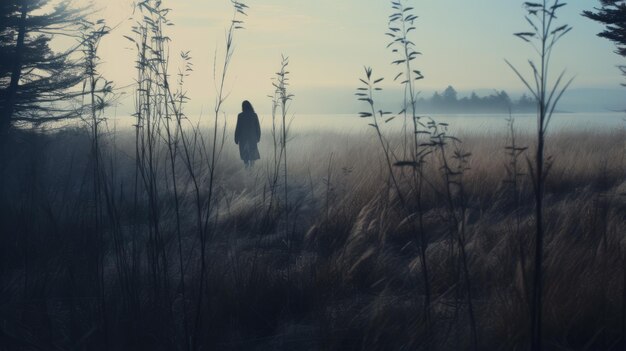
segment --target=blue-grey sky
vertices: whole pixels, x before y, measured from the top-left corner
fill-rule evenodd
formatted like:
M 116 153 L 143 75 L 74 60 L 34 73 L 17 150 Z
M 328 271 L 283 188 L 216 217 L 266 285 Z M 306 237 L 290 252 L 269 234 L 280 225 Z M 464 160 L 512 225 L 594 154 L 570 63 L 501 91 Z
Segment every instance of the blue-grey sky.
M 268 111 L 270 104 L 267 95 L 272 92 L 271 79 L 279 66 L 281 54 L 289 55 L 292 89 L 296 96 L 292 108 L 293 112 L 349 112 L 354 105 L 353 94 L 365 65 L 373 67 L 376 75 L 387 78 L 386 89 L 396 88 L 392 81 L 398 68 L 391 66 L 393 55 L 387 48 L 387 20 L 391 10 L 389 0 L 247 0 L 249 8 L 244 30 L 237 32 L 235 41 L 236 49 L 227 85 L 230 94 L 227 109 L 234 113 L 243 99 L 250 99 L 260 111 Z M 515 95 L 523 92 L 523 86 L 504 62 L 505 57 L 526 72 L 528 58 L 534 57 L 532 49 L 512 34 L 528 29 L 521 0 L 482 0 L 462 1 L 414 0 L 407 2 L 419 17 L 412 38 L 423 55 L 415 61 L 415 68 L 421 70 L 426 78 L 416 85 L 427 96 L 452 84 L 462 95 L 472 91 L 487 92 L 494 89 L 504 89 Z M 616 66 L 621 63 L 612 43 L 596 36 L 602 26 L 579 15 L 582 11 L 597 6 L 598 2 L 591 0 L 575 0 L 561 10 L 559 21 L 573 26 L 573 30 L 560 43 L 553 58 L 554 73 L 563 68 L 576 79 L 571 90 L 591 92 L 582 96 L 612 96 L 605 102 L 599 100 L 589 102 L 598 108 L 614 108 L 621 95 L 619 84 L 623 81 Z M 172 8 L 171 20 L 176 24 L 169 33 L 172 39 L 172 58 L 181 50 L 190 50 L 196 70 L 188 80 L 188 90 L 194 111 L 211 109 L 214 97 L 212 70 L 215 51 L 220 58 L 226 30 L 232 15 L 230 0 L 164 0 L 165 5 Z M 93 0 L 95 6 L 102 8 L 100 15 L 113 25 L 120 24 L 102 45 L 103 72 L 120 87 L 132 83 L 134 54 L 122 35 L 129 35 L 132 11 L 132 0 Z M 173 59 L 173 69 L 179 64 L 179 60 Z

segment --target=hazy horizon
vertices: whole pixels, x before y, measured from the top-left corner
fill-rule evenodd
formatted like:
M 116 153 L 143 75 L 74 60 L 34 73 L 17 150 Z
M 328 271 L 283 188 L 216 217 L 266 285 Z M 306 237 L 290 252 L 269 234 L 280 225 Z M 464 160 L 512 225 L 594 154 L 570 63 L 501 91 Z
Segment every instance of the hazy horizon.
M 313 3 L 297 0 L 286 4 L 276 0 L 250 1 L 243 31 L 236 32 L 234 56 L 226 86 L 230 94 L 224 110 L 229 114 L 236 113 L 242 100 L 249 99 L 258 111 L 266 113 L 270 110 L 271 79 L 278 68 L 282 54 L 290 57 L 291 91 L 296 95 L 290 111 L 297 113 L 357 113 L 360 107 L 353 95 L 364 66 L 372 66 L 375 76 L 387 78 L 383 88 L 397 91 L 402 89 L 392 81 L 398 68 L 391 65 L 393 54 L 387 48 L 387 19 L 391 11 L 389 2 L 368 3 L 348 0 L 339 3 L 323 0 Z M 528 28 L 521 3 L 512 3 L 493 0 L 481 0 L 470 3 L 451 4 L 432 1 L 414 2 L 417 30 L 410 33 L 422 54 L 414 64 L 426 77 L 416 85 L 426 98 L 452 84 L 462 97 L 474 91 L 483 96 L 497 90 L 506 90 L 513 98 L 525 92 L 523 86 L 503 60 L 509 60 L 527 73 L 527 59 L 534 56 L 531 48 L 512 35 Z M 621 62 L 611 43 L 596 36 L 602 26 L 581 16 L 582 10 L 594 8 L 595 3 L 569 3 L 561 12 L 559 23 L 569 23 L 575 29 L 561 41 L 553 59 L 553 75 L 563 69 L 576 78 L 570 92 L 564 97 L 560 110 L 578 112 L 620 110 L 623 78 L 616 67 Z M 191 99 L 188 109 L 191 114 L 211 110 L 214 103 L 212 68 L 214 55 L 222 55 L 225 29 L 232 17 L 230 1 L 222 0 L 208 3 L 197 0 L 164 3 L 173 10 L 170 19 L 176 24 L 165 31 L 171 38 L 172 73 L 178 70 L 180 51 L 190 51 L 195 70 L 187 80 L 186 88 Z M 135 54 L 124 35 L 130 35 L 133 9 L 131 0 L 93 0 L 93 9 L 101 9 L 94 18 L 103 18 L 116 29 L 103 42 L 100 55 L 103 60 L 102 73 L 119 87 L 133 84 Z M 396 110 L 398 104 L 383 93 L 381 101 L 388 110 Z M 121 97 L 119 111 L 132 111 L 132 101 Z M 78 0 L 76 4 L 86 4 L 89 0 Z

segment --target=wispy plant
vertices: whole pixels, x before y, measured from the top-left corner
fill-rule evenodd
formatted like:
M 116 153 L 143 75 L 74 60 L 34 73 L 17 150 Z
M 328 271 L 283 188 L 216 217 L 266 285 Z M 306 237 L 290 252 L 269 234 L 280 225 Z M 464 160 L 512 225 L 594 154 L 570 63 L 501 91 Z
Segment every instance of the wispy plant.
M 194 339 L 198 339 L 203 325 L 203 312 L 205 287 L 208 283 L 205 282 L 208 267 L 206 253 L 208 243 L 209 235 L 206 231 L 209 230 L 209 222 L 215 214 L 214 210 L 216 206 L 215 199 L 216 169 L 223 150 L 225 139 L 226 124 L 225 123 L 221 137 L 218 133 L 219 129 L 219 121 L 223 105 L 227 99 L 228 95 L 225 89 L 226 80 L 235 50 L 234 41 L 236 32 L 244 28 L 241 16 L 246 16 L 247 5 L 241 1 L 231 0 L 233 11 L 232 17 L 226 33 L 225 44 L 222 61 L 218 63 L 217 54 L 213 64 L 213 70 L 215 93 L 215 98 L 212 136 L 209 150 L 204 152 L 209 169 L 207 191 L 206 208 L 203 225 L 205 229 L 201 231 L 200 244 L 200 253 L 201 257 L 200 264 L 200 285 L 196 310 L 194 333 Z M 221 69 L 218 71 L 218 64 Z
M 162 245 L 161 228 L 161 215 L 159 203 L 159 174 L 160 158 L 159 147 L 163 100 L 163 94 L 158 84 L 160 80 L 160 70 L 163 53 L 158 52 L 159 48 L 155 47 L 158 43 L 169 39 L 163 36 L 161 29 L 161 24 L 165 18 L 160 2 L 147 0 L 137 3 L 137 7 L 145 16 L 132 28 L 138 39 L 128 38 L 137 45 L 138 55 L 136 65 L 138 74 L 135 94 L 136 142 L 136 188 L 135 193 L 136 203 L 135 208 L 137 212 L 142 205 L 143 199 L 147 198 L 149 232 L 147 248 L 153 290 L 152 301 L 157 307 L 162 305 L 163 286 L 168 279 L 164 277 L 166 256 L 165 251 Z
M 361 87 L 357 88 L 356 96 L 359 101 L 367 102 L 370 111 L 359 112 L 361 118 L 370 118 L 371 122 L 369 125 L 374 128 L 384 155 L 391 184 L 396 191 L 398 197 L 403 206 L 406 207 L 406 202 L 398 181 L 394 171 L 394 157 L 390 146 L 388 142 L 380 129 L 381 123 L 385 123 L 390 121 L 394 118 L 391 112 L 387 112 L 382 110 L 376 111 L 374 96 L 374 92 L 383 90 L 379 85 L 385 78 L 374 79 L 372 76 L 373 70 L 369 67 L 364 67 L 365 77 L 360 79 L 361 83 Z
M 416 30 L 414 23 L 418 16 L 413 14 L 414 8 L 406 5 L 407 0 L 390 1 L 393 11 L 389 18 L 389 31 L 385 34 L 391 38 L 391 40 L 387 47 L 392 49 L 392 52 L 399 57 L 391 63 L 394 65 L 401 67 L 401 71 L 395 76 L 394 81 L 400 81 L 404 88 L 403 108 L 399 114 L 403 114 L 405 118 L 404 123 L 406 131 L 406 121 L 410 116 L 412 122 L 413 130 L 412 137 L 413 141 L 412 156 L 415 160 L 419 149 L 419 117 L 416 110 L 418 92 L 416 91 L 415 82 L 424 78 L 421 72 L 413 68 L 413 62 L 421 53 L 417 51 L 415 43 L 409 38 L 409 33 Z M 407 142 L 405 132 L 404 136 L 405 140 L 405 151 Z
M 521 189 L 523 178 L 526 174 L 522 168 L 522 157 L 525 153 L 528 147 L 519 145 L 519 143 L 515 126 L 515 117 L 509 116 L 506 120 L 508 132 L 508 144 L 504 147 L 506 155 L 508 159 L 507 163 L 505 164 L 506 176 L 504 183 L 510 185 L 511 195 L 516 209 L 519 209 L 520 203 Z
M 91 144 L 91 150 L 90 154 L 92 169 L 93 198 L 94 210 L 93 218 L 95 227 L 94 233 L 98 242 L 97 273 L 99 284 L 99 290 L 100 311 L 104 338 L 106 344 L 108 322 L 106 315 L 106 288 L 105 269 L 106 243 L 104 235 L 105 209 L 105 197 L 110 197 L 105 186 L 107 181 L 102 158 L 101 132 L 100 127 L 105 121 L 103 113 L 113 94 L 113 83 L 104 78 L 98 70 L 101 62 L 97 52 L 102 38 L 110 33 L 111 28 L 107 26 L 102 19 L 96 23 L 84 22 L 82 40 L 85 70 L 85 79 L 82 89 L 83 98 L 88 97 L 88 104 L 83 99 L 83 105 L 88 105 L 89 118 L 84 118 L 90 128 Z
M 551 86 L 550 67 L 554 46 L 573 28 L 566 24 L 557 25 L 557 11 L 567 4 L 559 0 L 550 1 L 544 0 L 540 2 L 524 2 L 524 7 L 527 12 L 525 18 L 530 27 L 529 31 L 515 33 L 515 36 L 530 44 L 538 56 L 538 60 L 528 60 L 532 75 L 530 79 L 521 74 L 519 70 L 507 60 L 506 62 L 528 89 L 537 102 L 537 137 L 536 154 L 533 167 L 532 162 L 527 162 L 533 173 L 533 181 L 536 205 L 535 210 L 536 224 L 533 283 L 531 309 L 531 341 L 533 350 L 542 350 L 542 321 L 543 247 L 544 235 L 543 212 L 543 202 L 545 178 L 547 174 L 544 151 L 546 134 L 554 112 L 559 101 L 574 79 L 564 80 L 565 71 L 562 71 Z
M 424 318 L 428 333 L 430 333 L 430 308 L 431 300 L 430 281 L 426 256 L 427 242 L 424 226 L 423 192 L 424 182 L 424 158 L 433 151 L 427 140 L 419 140 L 430 133 L 417 114 L 417 101 L 418 93 L 414 83 L 424 78 L 421 72 L 413 67 L 413 61 L 422 53 L 417 50 L 416 45 L 409 37 L 409 33 L 416 30 L 415 21 L 418 17 L 414 13 L 414 8 L 408 5 L 406 0 L 391 0 L 391 6 L 393 11 L 389 18 L 388 32 L 385 34 L 391 38 L 388 46 L 397 57 L 391 64 L 401 67 L 401 71 L 395 76 L 394 81 L 400 80 L 400 84 L 404 86 L 403 107 L 399 114 L 404 115 L 403 126 L 403 140 L 404 160 L 394 165 L 404 167 L 409 166 L 412 170 L 414 192 L 417 209 L 416 241 L 419 245 L 422 268 L 422 278 L 425 292 L 424 307 Z M 410 133 L 412 141 L 412 147 L 408 147 L 407 120 L 411 117 L 412 132 Z M 406 154 L 409 148 L 410 153 Z
M 467 199 L 465 187 L 465 173 L 470 170 L 469 163 L 472 154 L 462 149 L 461 140 L 449 134 L 447 123 L 438 123 L 431 119 L 427 124 L 431 134 L 430 143 L 435 149 L 440 162 L 443 185 L 442 197 L 444 201 L 447 214 L 444 220 L 449 229 L 449 258 L 452 269 L 453 275 L 457 277 L 456 288 L 458 299 L 461 295 L 462 288 L 464 287 L 467 304 L 473 350 L 478 350 L 478 331 L 475 314 L 468 254 L 466 249 L 467 237 Z M 455 323 L 459 322 L 458 312 L 460 307 L 457 300 L 455 306 Z M 455 245 L 458 251 L 457 260 L 455 264 Z M 449 149 L 452 144 L 452 150 Z
M 164 105 L 165 109 L 164 128 L 165 140 L 169 161 L 169 167 L 175 214 L 176 234 L 178 245 L 179 285 L 181 293 L 183 309 L 182 307 L 183 330 L 185 339 L 185 345 L 188 350 L 190 349 L 189 321 L 187 315 L 187 292 L 185 278 L 185 267 L 182 238 L 181 221 L 181 192 L 179 189 L 179 176 L 177 168 L 179 153 L 182 143 L 183 155 L 189 157 L 185 132 L 182 126 L 182 120 L 184 117 L 183 109 L 188 99 L 184 89 L 184 82 L 186 78 L 192 70 L 191 58 L 189 52 L 181 52 L 181 58 L 184 63 L 184 67 L 178 72 L 177 91 L 173 94 L 169 83 L 168 60 L 161 60 L 161 76 L 165 98 Z M 195 178 L 195 170 L 191 170 L 190 177 Z
M 519 145 L 515 124 L 515 119 L 511 115 L 506 119 L 508 130 L 508 142 L 504 149 L 507 157 L 507 163 L 505 164 L 506 176 L 504 183 L 509 186 L 507 189 L 510 193 L 510 197 L 512 201 L 513 210 L 515 222 L 515 236 L 519 241 L 519 255 L 522 277 L 523 296 L 527 299 L 527 293 L 526 288 L 527 284 L 526 273 L 526 254 L 525 245 L 521 233 L 522 215 L 521 215 L 523 184 L 524 186 L 524 177 L 527 175 L 522 168 L 523 159 L 522 159 L 529 147 Z
M 171 187 L 173 194 L 175 229 L 178 245 L 179 287 L 182 297 L 182 316 L 185 344 L 187 349 L 197 348 L 205 310 L 208 263 L 206 252 L 211 233 L 211 222 L 214 218 L 216 205 L 215 185 L 216 171 L 224 143 L 225 123 L 221 133 L 220 122 L 223 105 L 228 95 L 225 90 L 226 79 L 234 51 L 234 37 L 237 30 L 242 29 L 243 22 L 238 18 L 246 12 L 247 4 L 232 0 L 233 15 L 226 33 L 226 42 L 223 61 L 218 63 L 217 56 L 213 64 L 216 91 L 212 131 L 207 143 L 197 127 L 186 128 L 183 123 L 186 119 L 183 109 L 188 100 L 184 88 L 185 79 L 193 69 L 190 52 L 182 52 L 183 67 L 178 74 L 177 88 L 171 87 L 169 68 L 169 38 L 164 32 L 164 28 L 172 25 L 168 18 L 170 9 L 164 7 L 161 0 L 145 0 L 137 3 L 137 9 L 144 15 L 133 28 L 135 38 L 127 37 L 136 47 L 138 55 L 136 66 L 138 73 L 136 95 L 136 175 L 135 207 L 137 212 L 141 207 L 142 196 L 146 195 L 149 221 L 148 257 L 150 262 L 155 302 L 162 304 L 172 313 L 171 302 L 165 299 L 168 293 L 169 275 L 167 268 L 168 253 L 165 246 L 167 240 L 162 233 L 162 189 Z M 181 177 L 177 166 L 179 159 L 184 166 L 191 184 L 194 201 L 197 233 L 200 244 L 199 277 L 197 281 L 196 302 L 194 309 L 195 314 L 193 325 L 188 321 L 186 310 L 190 309 L 185 273 L 186 262 L 183 251 L 181 222 L 183 198 L 187 193 L 179 188 Z M 204 164 L 208 170 L 206 180 L 200 175 Z M 162 158 L 161 152 L 164 148 L 167 156 Z M 140 182 L 144 192 L 138 191 Z
M 285 241 L 287 245 L 288 257 L 290 261 L 293 247 L 289 220 L 290 208 L 289 195 L 287 145 L 289 136 L 289 127 L 290 123 L 287 118 L 288 114 L 289 105 L 294 96 L 289 90 L 289 72 L 287 68 L 289 64 L 289 58 L 283 55 L 281 58 L 280 70 L 276 73 L 272 84 L 275 90 L 273 101 L 273 122 L 274 156 L 273 184 L 270 184 L 272 193 L 270 201 L 270 208 L 274 197 L 274 193 L 277 188 L 279 173 L 282 167 L 283 185 L 283 201 L 284 225 Z M 279 118 L 278 131 L 276 127 L 276 118 Z M 288 282 L 290 279 L 290 271 L 288 267 Z M 278 153 L 276 150 L 276 145 L 277 141 L 279 146 Z M 279 135 L 277 139 L 277 132 Z

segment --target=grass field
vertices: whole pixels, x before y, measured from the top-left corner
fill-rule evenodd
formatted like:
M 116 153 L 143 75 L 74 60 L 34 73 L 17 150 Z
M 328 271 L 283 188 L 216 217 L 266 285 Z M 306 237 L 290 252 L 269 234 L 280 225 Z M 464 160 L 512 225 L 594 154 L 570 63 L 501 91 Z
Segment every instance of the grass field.
M 384 160 L 373 134 L 294 133 L 289 145 L 287 201 L 282 176 L 274 180 L 272 133 L 264 131 L 260 160 L 253 170 L 245 170 L 233 142 L 227 139 L 214 173 L 214 194 L 207 194 L 210 171 L 199 147 L 192 161 L 199 187 L 196 192 L 183 161 L 178 163 L 175 195 L 166 148 L 154 149 L 154 188 L 146 189 L 137 171 L 133 131 L 103 136 L 101 177 L 95 182 L 89 133 L 76 128 L 45 134 L 15 131 L 7 145 L 3 165 L 0 204 L 0 350 L 208 349 L 225 350 L 363 350 L 470 350 L 473 325 L 480 350 L 520 350 L 528 348 L 530 284 L 534 227 L 532 183 L 528 176 L 519 174 L 513 187 L 505 167 L 511 160 L 504 148 L 510 144 L 505 135 L 459 135 L 464 150 L 472 153 L 466 170 L 448 195 L 438 152 L 426 157 L 421 207 L 426 258 L 421 260 L 412 169 L 399 168 L 395 170 L 406 205 L 402 205 L 386 171 Z M 545 237 L 544 334 L 546 349 L 622 349 L 625 335 L 626 134 L 624 130 L 550 134 L 547 147 L 551 168 L 546 182 Z M 520 173 L 528 173 L 525 157 L 533 158 L 531 148 L 519 158 Z M 402 144 L 400 137 L 391 139 L 392 150 L 401 160 Z M 516 145 L 534 145 L 531 137 L 520 135 Z M 424 261 L 428 268 L 428 289 L 424 283 Z M 431 303 L 425 307 L 426 293 Z

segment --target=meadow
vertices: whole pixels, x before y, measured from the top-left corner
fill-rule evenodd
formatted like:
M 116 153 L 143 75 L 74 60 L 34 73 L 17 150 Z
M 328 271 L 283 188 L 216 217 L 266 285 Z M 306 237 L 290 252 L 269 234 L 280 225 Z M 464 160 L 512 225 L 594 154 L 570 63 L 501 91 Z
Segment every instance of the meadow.
M 178 73 L 170 66 L 169 9 L 159 0 L 137 2 L 131 32 L 124 36 L 136 57 L 134 83 L 129 88 L 134 110 L 130 117 L 118 119 L 111 108 L 122 94 L 100 71 L 99 44 L 112 30 L 102 19 L 81 27 L 81 91 L 58 97 L 78 104 L 71 113 L 48 123 L 32 116 L 3 120 L 0 147 L 0 350 L 624 350 L 626 346 L 626 125 L 619 113 L 586 116 L 559 114 L 558 102 L 572 82 L 565 73 L 552 74 L 551 55 L 555 45 L 572 27 L 555 23 L 561 1 L 524 2 L 529 31 L 514 34 L 535 49 L 528 76 L 506 60 L 537 105 L 537 116 L 509 118 L 429 116 L 420 114 L 417 83 L 425 78 L 414 62 L 421 55 L 411 38 L 417 17 L 407 1 L 391 1 L 388 32 L 398 86 L 404 90 L 401 105 L 385 112 L 378 99 L 382 80 L 367 66 L 354 95 L 364 108 L 349 119 L 304 117 L 293 111 L 289 57 L 283 56 L 271 83 L 272 112 L 264 116 L 259 163 L 245 169 L 233 142 L 232 113 L 224 108 L 237 34 L 243 28 L 248 5 L 231 0 L 233 16 L 225 31 L 223 47 L 215 52 L 213 64 L 214 107 L 199 122 L 186 115 L 189 101 L 185 80 L 195 71 L 190 51 L 180 52 Z M 20 81 L 16 62 L 5 115 L 12 117 Z M 28 6 L 21 6 L 21 32 L 26 31 Z
M 136 173 L 131 129 L 104 137 L 105 161 L 111 171 L 106 182 L 106 220 L 99 221 L 93 197 L 89 131 L 77 128 L 44 134 L 28 132 L 15 133 L 3 172 L 1 294 L 4 349 L 141 349 L 164 350 L 185 349 L 186 337 L 199 349 L 455 350 L 472 348 L 472 326 L 467 312 L 470 293 L 479 349 L 510 350 L 527 348 L 533 217 L 532 182 L 521 174 L 514 189 L 506 167 L 511 161 L 506 134 L 459 136 L 464 149 L 473 152 L 463 178 L 463 204 L 455 195 L 453 213 L 463 213 L 467 277 L 462 270 L 460 245 L 450 230 L 450 211 L 438 155 L 428 156 L 429 171 L 422 198 L 430 306 L 425 320 L 423 264 L 412 218 L 400 204 L 390 184 L 380 148 L 372 141 L 373 133 L 309 133 L 293 136 L 289 157 L 288 204 L 271 199 L 272 159 L 271 130 L 264 130 L 260 161 L 251 171 L 243 168 L 234 145 L 224 147 L 215 176 L 214 208 L 204 239 L 195 226 L 195 194 L 189 180 L 182 176 L 177 187 L 180 219 L 177 225 L 172 183 L 165 181 L 158 183 L 158 218 L 151 216 L 146 195 L 134 189 Z M 554 156 L 546 184 L 545 340 L 549 349 L 618 349 L 624 334 L 624 235 L 626 231 L 625 130 L 559 133 L 551 136 L 546 153 Z M 411 173 L 399 167 L 395 176 L 410 197 Z M 167 171 L 166 147 L 158 152 L 163 173 Z M 532 144 L 529 134 L 518 134 L 518 145 Z M 397 153 L 402 151 L 401 135 L 391 139 Z M 205 240 L 205 272 L 202 268 L 201 240 Z M 205 172 L 195 177 L 209 179 L 207 165 L 197 164 Z M 207 198 L 205 182 L 201 181 L 200 197 Z

